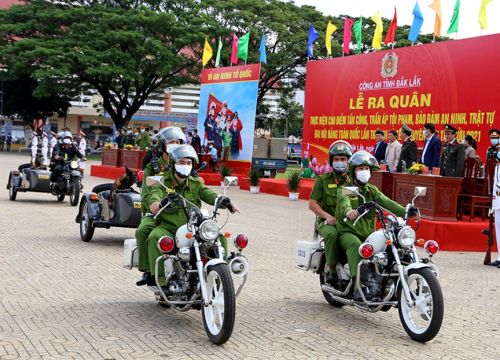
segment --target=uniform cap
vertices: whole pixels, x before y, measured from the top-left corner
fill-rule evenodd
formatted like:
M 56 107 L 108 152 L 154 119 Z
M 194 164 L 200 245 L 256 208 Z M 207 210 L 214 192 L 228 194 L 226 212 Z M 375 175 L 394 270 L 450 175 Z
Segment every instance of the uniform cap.
M 498 129 L 491 129 L 489 132 L 490 139 L 491 138 L 499 138 L 500 136 L 500 130 Z
M 454 134 L 459 130 L 457 129 L 451 125 L 449 124 L 447 124 L 444 126 L 445 132 L 452 132 Z
M 402 126 L 402 131 L 406 133 L 409 137 L 411 135 L 413 131 L 408 125 L 404 124 Z

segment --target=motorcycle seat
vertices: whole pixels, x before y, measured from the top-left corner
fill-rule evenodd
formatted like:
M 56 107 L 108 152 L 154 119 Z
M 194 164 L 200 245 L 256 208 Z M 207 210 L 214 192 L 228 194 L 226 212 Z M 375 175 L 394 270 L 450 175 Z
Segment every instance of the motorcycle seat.
M 111 191 L 110 190 L 106 190 L 106 191 L 101 192 L 101 196 L 106 200 L 109 200 L 111 195 Z

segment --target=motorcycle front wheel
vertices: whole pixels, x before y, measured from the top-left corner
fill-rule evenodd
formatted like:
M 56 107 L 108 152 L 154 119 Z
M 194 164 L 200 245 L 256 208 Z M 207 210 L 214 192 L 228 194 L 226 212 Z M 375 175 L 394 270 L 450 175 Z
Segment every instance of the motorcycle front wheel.
M 73 180 L 71 185 L 70 202 L 71 206 L 77 206 L 78 204 L 81 190 L 80 187 L 80 182 L 77 178 Z
M 209 339 L 213 344 L 220 345 L 228 341 L 232 333 L 235 320 L 235 296 L 234 287 L 230 272 L 227 264 L 218 264 L 211 267 L 207 275 L 206 282 L 209 306 L 202 305 L 202 314 L 204 326 Z
M 444 312 L 444 302 L 441 288 L 436 276 L 429 268 L 422 268 L 409 271 L 407 280 L 411 298 L 414 303 L 413 307 L 408 305 L 405 293 L 400 285 L 398 288 L 398 308 L 400 319 L 405 330 L 412 339 L 419 342 L 426 342 L 431 340 L 436 336 L 440 329 L 442 324 Z

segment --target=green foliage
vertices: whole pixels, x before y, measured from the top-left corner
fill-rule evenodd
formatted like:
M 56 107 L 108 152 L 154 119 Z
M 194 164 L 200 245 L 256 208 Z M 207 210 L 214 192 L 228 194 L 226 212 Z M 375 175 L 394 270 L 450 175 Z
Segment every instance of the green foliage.
M 291 193 L 292 192 L 297 192 L 299 187 L 299 184 L 301 179 L 300 172 L 296 171 L 298 172 L 293 172 L 289 175 L 288 180 L 288 187 Z
M 225 164 L 221 164 L 218 170 L 219 170 L 219 173 L 221 176 L 223 180 L 226 176 L 230 176 L 232 173 L 232 169 L 226 165 Z
M 254 169 L 252 169 L 249 174 L 249 180 L 250 186 L 258 186 L 260 182 L 260 178 L 261 176 L 259 171 Z
M 272 123 L 273 124 L 272 131 L 273 137 L 281 137 L 287 138 L 291 135 L 297 136 L 302 136 L 303 124 L 303 113 L 304 109 L 303 106 L 295 101 L 295 90 L 288 86 L 284 86 L 280 92 L 281 96 L 278 100 L 278 112 Z
M 74 89 L 86 86 L 97 90 L 103 99 L 102 107 L 112 118 L 117 128 L 125 126 L 151 93 L 169 87 L 198 81 L 199 58 L 185 49 L 199 43 L 204 37 L 202 22 L 196 12 L 196 2 L 191 0 L 156 2 L 151 6 L 146 3 L 93 1 L 77 3 L 36 0 L 0 11 L 0 59 L 14 77 L 31 68 L 38 85 L 34 94 L 41 97 L 49 95 L 55 83 L 60 88 Z

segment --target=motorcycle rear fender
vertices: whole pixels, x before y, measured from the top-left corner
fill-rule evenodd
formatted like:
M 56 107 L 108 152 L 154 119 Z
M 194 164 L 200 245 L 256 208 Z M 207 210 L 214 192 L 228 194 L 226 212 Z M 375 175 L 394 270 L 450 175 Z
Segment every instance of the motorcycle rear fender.
M 424 268 L 428 268 L 434 273 L 436 277 L 439 277 L 439 270 L 435 264 L 429 263 L 431 264 L 427 263 L 417 262 L 419 263 L 413 263 L 409 265 L 404 268 L 405 276 L 407 276 L 409 271 L 409 270 L 416 269 Z
M 87 201 L 89 214 L 92 220 L 96 220 L 100 219 L 100 212 L 99 201 L 93 200 L 91 200 L 91 195 L 97 196 L 96 195 L 96 194 L 92 192 L 90 192 L 84 194 L 81 200 L 81 204 L 83 201 Z
M 227 262 L 222 259 L 211 259 L 205 264 L 204 269 L 204 273 L 207 274 L 208 272 L 209 267 L 220 264 L 227 264 Z

